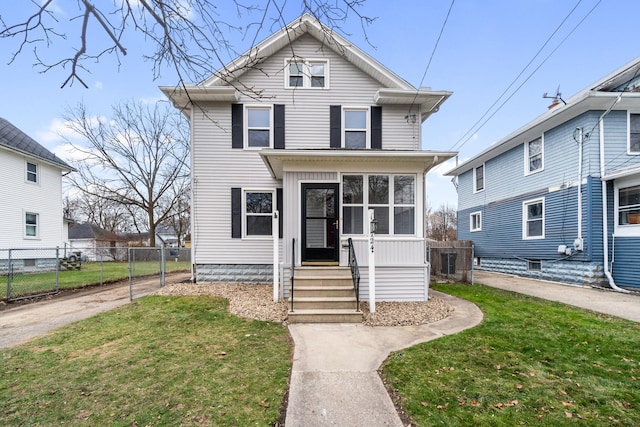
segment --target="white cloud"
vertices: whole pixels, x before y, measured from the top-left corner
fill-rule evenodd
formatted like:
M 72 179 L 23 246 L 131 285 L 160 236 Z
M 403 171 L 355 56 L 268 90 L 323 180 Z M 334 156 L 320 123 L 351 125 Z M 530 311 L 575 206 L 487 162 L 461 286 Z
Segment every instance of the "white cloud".
M 57 118 L 52 120 L 46 128 L 36 133 L 36 140 L 48 146 L 64 141 L 64 138 L 72 138 L 77 135 L 69 128 L 67 120 L 66 121 Z
M 104 85 L 102 81 L 96 81 L 94 84 L 94 88 L 99 90 L 103 88 Z

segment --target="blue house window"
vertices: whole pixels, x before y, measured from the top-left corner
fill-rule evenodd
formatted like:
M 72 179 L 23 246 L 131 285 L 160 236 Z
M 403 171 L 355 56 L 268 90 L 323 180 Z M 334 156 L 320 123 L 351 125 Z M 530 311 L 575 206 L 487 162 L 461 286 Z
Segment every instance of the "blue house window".
M 629 137 L 628 154 L 640 154 L 640 114 L 633 114 L 629 113 Z
M 543 139 L 544 138 L 540 137 L 525 144 L 525 152 L 526 174 L 531 174 L 543 170 L 544 166 L 543 159 Z
M 481 231 L 482 229 L 482 215 L 481 211 L 477 211 L 479 212 L 474 212 L 470 214 L 470 232 L 474 232 Z
M 544 217 L 544 199 L 537 199 L 524 202 L 523 205 L 523 239 L 527 240 L 530 239 L 544 239 L 545 220 Z
M 484 164 L 482 165 L 477 167 L 473 169 L 474 192 L 478 192 L 483 191 L 485 187 L 484 170 Z
M 622 188 L 619 190 L 618 197 L 618 225 L 636 225 L 640 224 L 640 186 L 633 186 L 635 187 Z

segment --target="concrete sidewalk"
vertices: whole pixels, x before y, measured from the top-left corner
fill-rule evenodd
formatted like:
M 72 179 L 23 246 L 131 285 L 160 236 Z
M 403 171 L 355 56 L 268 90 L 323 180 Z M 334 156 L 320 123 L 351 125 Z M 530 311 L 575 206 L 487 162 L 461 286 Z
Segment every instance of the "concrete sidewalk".
M 370 327 L 359 324 L 293 324 L 288 326 L 295 343 L 294 355 L 285 427 L 343 426 L 404 426 L 378 374 L 377 370 L 391 352 L 443 336 L 452 334 L 477 325 L 484 316 L 478 307 L 467 301 L 432 290 L 432 295 L 445 300 L 456 308 L 451 316 L 438 322 L 418 326 L 398 327 Z
M 628 294 L 595 288 L 574 286 L 499 273 L 474 270 L 474 282 L 493 287 L 525 294 L 549 300 L 555 301 L 622 318 L 640 323 L 640 294 L 636 293 Z

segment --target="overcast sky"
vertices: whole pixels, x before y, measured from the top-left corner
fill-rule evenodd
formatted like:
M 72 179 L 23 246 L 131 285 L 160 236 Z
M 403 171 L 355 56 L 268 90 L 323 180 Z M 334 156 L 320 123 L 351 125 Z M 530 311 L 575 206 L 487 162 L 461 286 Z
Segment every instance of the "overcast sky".
M 441 109 L 424 123 L 422 149 L 459 151 L 460 162 L 468 159 L 544 112 L 552 100 L 543 98 L 544 92 L 554 96 L 558 87 L 565 99 L 640 55 L 637 20 L 640 15 L 640 0 L 454 0 L 423 0 L 367 0 L 361 10 L 362 14 L 377 18 L 364 32 L 356 16 L 352 15 L 339 31 L 353 43 L 413 85 L 454 92 Z M 109 117 L 111 105 L 130 99 L 152 101 L 163 98 L 157 86 L 177 84 L 176 74 L 166 69 L 155 82 L 150 64 L 142 59 L 143 53 L 150 53 L 143 39 L 132 37 L 123 41 L 129 53 L 117 63 L 114 58 L 90 64 L 91 74 L 84 75 L 89 90 L 78 84 L 60 90 L 68 71 L 58 68 L 45 73 L 33 67 L 34 57 L 29 47 L 10 65 L 11 54 L 17 46 L 17 40 L 0 39 L 0 74 L 3 84 L 3 99 L 0 103 L 0 116 L 8 120 L 62 158 L 66 157 L 59 134 L 64 128 L 61 117 L 69 107 L 84 101 L 91 113 Z M 440 175 L 454 166 L 453 160 L 427 175 L 427 200 L 434 209 L 443 204 L 456 207 L 456 192 L 449 178 Z M 69 28 L 67 40 L 56 40 L 47 48 L 39 48 L 50 58 L 68 56 L 79 43 L 79 32 Z M 30 1 L 6 2 L 0 6 L 0 14 L 7 24 L 32 11 Z M 61 22 L 78 14 L 76 1 L 55 0 L 55 6 Z M 231 21 L 238 20 L 235 7 L 225 10 L 224 4 L 234 4 L 228 1 L 216 2 L 220 16 Z M 285 21 L 290 22 L 302 12 L 297 1 L 290 0 L 285 11 Z M 240 52 L 249 49 L 252 38 L 238 39 L 235 49 Z M 272 28 L 266 26 L 258 36 L 258 41 L 270 34 Z M 256 13 L 249 20 L 259 19 Z

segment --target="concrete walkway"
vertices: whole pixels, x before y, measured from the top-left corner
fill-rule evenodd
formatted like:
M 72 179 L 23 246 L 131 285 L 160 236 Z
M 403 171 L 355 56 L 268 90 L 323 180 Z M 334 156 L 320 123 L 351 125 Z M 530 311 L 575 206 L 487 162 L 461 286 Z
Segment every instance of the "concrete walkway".
M 378 374 L 377 370 L 391 352 L 447 335 L 453 334 L 481 323 L 483 315 L 478 307 L 467 301 L 432 290 L 431 295 L 444 299 L 456 308 L 453 315 L 438 322 L 419 326 L 397 327 L 370 327 L 359 324 L 291 324 L 289 329 L 295 343 L 294 355 L 285 427 L 346 426 L 352 427 L 363 426 L 404 426 Z
M 628 294 L 595 288 L 575 286 L 552 282 L 525 278 L 511 275 L 477 270 L 474 273 L 474 282 L 493 287 L 525 294 L 549 300 L 555 301 L 630 320 L 640 323 L 640 294 L 636 293 Z

